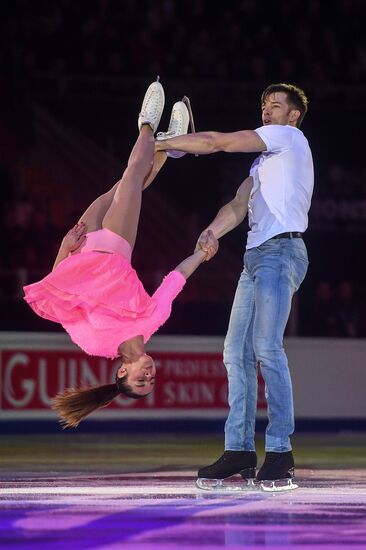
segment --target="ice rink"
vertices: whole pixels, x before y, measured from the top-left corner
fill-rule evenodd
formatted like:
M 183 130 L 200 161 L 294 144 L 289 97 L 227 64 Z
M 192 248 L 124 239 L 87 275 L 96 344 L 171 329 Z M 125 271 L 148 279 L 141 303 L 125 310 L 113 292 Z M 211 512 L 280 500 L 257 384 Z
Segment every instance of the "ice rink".
M 193 549 L 306 547 L 311 548 L 366 548 L 366 498 L 365 435 L 339 434 L 297 435 L 295 439 L 298 489 L 282 493 L 264 493 L 260 491 L 224 492 L 206 492 L 195 488 L 196 468 L 213 460 L 221 453 L 221 438 L 216 436 L 154 435 L 61 433 L 50 435 L 2 436 L 0 507 L 0 548 L 17 550 L 24 549 L 92 549 L 115 550 L 120 548 L 169 550 L 179 548 Z M 264 451 L 259 449 L 260 461 Z

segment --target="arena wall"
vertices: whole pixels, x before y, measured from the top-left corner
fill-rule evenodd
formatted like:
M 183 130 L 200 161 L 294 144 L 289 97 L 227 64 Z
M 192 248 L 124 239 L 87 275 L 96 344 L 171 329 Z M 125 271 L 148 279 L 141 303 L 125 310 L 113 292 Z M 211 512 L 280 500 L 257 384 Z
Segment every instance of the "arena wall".
M 155 359 L 157 366 L 157 382 L 155 391 L 145 400 L 132 400 L 120 396 L 108 407 L 93 415 L 94 419 L 152 420 L 165 419 L 214 419 L 223 420 L 227 413 L 226 397 L 227 393 L 226 374 L 222 361 L 223 337 L 154 336 L 147 347 Z M 55 419 L 55 414 L 50 408 L 52 395 L 68 386 L 78 384 L 103 384 L 113 382 L 118 359 L 113 361 L 85 355 L 70 340 L 65 333 L 16 333 L 2 332 L 0 336 L 0 423 L 10 420 L 37 419 Z M 320 421 L 347 421 L 348 425 L 364 423 L 366 430 L 366 402 L 365 398 L 366 376 L 366 340 L 338 339 L 286 338 L 285 344 L 294 386 L 296 420 L 315 424 Z M 259 375 L 258 408 L 258 419 L 264 419 L 266 414 L 266 403 L 263 379 Z

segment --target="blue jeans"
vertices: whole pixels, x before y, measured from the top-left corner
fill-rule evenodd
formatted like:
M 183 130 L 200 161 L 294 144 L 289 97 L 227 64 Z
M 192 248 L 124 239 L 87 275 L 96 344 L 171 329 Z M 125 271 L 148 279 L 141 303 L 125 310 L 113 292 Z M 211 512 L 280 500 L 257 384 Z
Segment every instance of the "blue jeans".
M 257 404 L 257 364 L 259 364 L 265 384 L 265 393 L 267 401 L 268 421 L 265 438 L 265 451 L 285 452 L 291 450 L 290 436 L 294 430 L 294 420 L 292 386 L 287 359 L 283 346 L 283 337 L 290 311 L 292 298 L 305 277 L 308 265 L 307 251 L 304 241 L 300 238 L 281 238 L 268 240 L 258 247 L 247 250 L 244 256 L 244 268 L 238 284 L 232 308 L 229 325 L 224 347 L 224 363 L 227 370 L 230 411 L 225 426 L 225 450 L 255 450 L 255 420 Z

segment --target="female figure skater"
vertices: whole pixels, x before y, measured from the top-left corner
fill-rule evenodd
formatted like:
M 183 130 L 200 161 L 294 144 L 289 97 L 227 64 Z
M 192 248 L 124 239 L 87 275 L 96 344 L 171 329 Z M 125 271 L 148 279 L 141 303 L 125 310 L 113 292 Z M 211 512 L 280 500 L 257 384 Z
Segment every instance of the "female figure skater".
M 64 238 L 51 273 L 40 281 L 24 287 L 26 301 L 38 315 L 61 324 L 72 338 L 86 353 L 110 358 L 121 357 L 123 361 L 116 372 L 116 383 L 83 389 L 69 388 L 54 398 L 53 407 L 58 413 L 63 427 L 76 427 L 83 418 L 99 407 L 106 406 L 119 392 L 134 398 L 146 397 L 153 389 L 156 371 L 153 359 L 145 353 L 144 345 L 151 336 L 169 317 L 173 300 L 183 288 L 186 280 L 203 261 L 211 259 L 218 249 L 218 242 L 212 233 L 208 236 L 205 247 L 188 257 L 166 276 L 160 286 L 150 298 L 131 265 L 131 254 L 135 243 L 141 207 L 142 192 L 153 180 L 165 162 L 167 153 L 161 152 L 154 155 L 154 135 L 160 120 L 165 101 L 163 88 L 158 80 L 150 85 L 145 95 L 138 121 L 139 135 L 130 155 L 127 167 L 120 181 L 108 192 L 96 199 Z M 189 115 L 184 102 L 177 102 L 173 108 L 169 126 L 178 135 L 187 132 Z

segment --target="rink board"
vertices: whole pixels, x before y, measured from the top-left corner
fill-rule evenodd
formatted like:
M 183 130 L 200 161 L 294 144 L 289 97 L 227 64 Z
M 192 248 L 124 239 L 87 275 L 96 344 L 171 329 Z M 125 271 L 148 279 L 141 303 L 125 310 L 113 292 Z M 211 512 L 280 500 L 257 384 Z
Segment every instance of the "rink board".
M 50 409 L 51 399 L 56 392 L 74 384 L 104 384 L 113 382 L 118 360 L 112 361 L 101 358 L 88 356 L 79 350 L 64 333 L 1 333 L 0 338 L 0 420 L 27 418 L 52 419 L 55 415 Z M 157 367 L 157 382 L 155 391 L 146 399 L 136 401 L 119 396 L 109 407 L 94 415 L 95 419 L 119 418 L 123 410 L 123 419 L 146 418 L 146 410 L 150 419 L 169 418 L 225 418 L 227 411 L 227 389 L 226 372 L 222 361 L 223 337 L 155 336 L 150 341 L 148 349 L 154 357 Z M 293 381 L 295 400 L 295 414 L 297 419 L 354 419 L 359 422 L 366 421 L 364 390 L 366 383 L 366 370 L 363 365 L 366 354 L 366 340 L 352 340 L 287 338 L 285 344 Z M 266 405 L 263 379 L 259 376 L 258 417 L 265 417 Z

